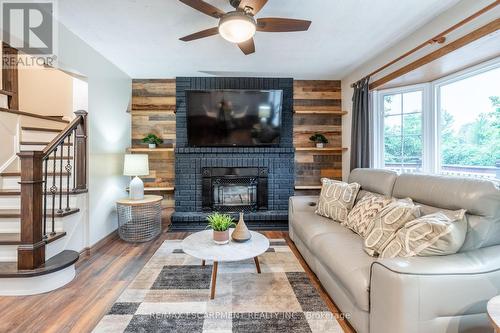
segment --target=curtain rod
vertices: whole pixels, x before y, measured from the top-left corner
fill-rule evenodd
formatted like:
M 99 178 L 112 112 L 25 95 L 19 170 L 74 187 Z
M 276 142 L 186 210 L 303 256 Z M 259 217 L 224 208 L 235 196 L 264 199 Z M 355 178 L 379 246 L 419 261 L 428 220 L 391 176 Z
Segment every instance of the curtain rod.
M 500 4 L 500 0 L 497 0 L 492 3 L 459 22 L 451 27 L 428 40 L 407 52 L 395 59 L 381 67 L 372 72 L 363 78 L 370 77 L 376 74 L 396 63 L 428 45 L 431 45 L 436 43 L 443 44 L 446 40 L 446 35 L 464 25 L 468 23 L 481 15 L 494 8 Z M 355 83 L 351 84 L 352 89 L 355 87 Z

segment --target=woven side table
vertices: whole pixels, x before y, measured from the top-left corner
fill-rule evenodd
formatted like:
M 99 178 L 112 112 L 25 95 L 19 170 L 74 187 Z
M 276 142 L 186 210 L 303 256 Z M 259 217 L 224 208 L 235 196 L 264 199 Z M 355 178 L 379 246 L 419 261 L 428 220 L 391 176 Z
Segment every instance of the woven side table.
M 145 195 L 143 199 L 139 200 L 123 199 L 117 201 L 118 223 L 118 232 L 121 239 L 130 242 L 145 242 L 153 239 L 159 235 L 162 229 L 161 212 L 161 200 L 163 199 L 161 196 Z

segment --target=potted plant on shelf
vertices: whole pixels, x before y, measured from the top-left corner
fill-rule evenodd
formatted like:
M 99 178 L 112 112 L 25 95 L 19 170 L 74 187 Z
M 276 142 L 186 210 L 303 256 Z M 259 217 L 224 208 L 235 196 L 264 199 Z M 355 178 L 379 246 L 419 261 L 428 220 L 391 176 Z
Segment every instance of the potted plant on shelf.
M 219 212 L 215 212 L 207 216 L 208 223 L 207 228 L 211 228 L 213 231 L 213 239 L 215 243 L 220 245 L 229 243 L 229 228 L 235 226 L 233 219 L 230 215 L 218 213 Z
M 323 148 L 325 144 L 326 144 L 328 143 L 328 139 L 322 134 L 320 133 L 316 133 L 309 138 L 309 140 L 315 143 L 317 148 Z
M 162 143 L 164 141 L 154 134 L 151 134 L 151 133 L 142 139 L 143 142 L 148 144 L 150 149 L 152 149 L 156 148 L 156 146 Z

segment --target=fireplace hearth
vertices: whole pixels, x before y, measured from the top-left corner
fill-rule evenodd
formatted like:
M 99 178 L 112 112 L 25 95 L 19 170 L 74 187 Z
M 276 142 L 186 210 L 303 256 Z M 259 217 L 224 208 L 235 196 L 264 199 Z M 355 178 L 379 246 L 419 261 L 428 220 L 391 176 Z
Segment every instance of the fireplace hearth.
M 263 211 L 267 210 L 268 190 L 268 172 L 267 168 L 202 168 L 202 208 L 204 212 L 208 212 L 215 211 L 233 213 L 238 212 L 250 212 Z

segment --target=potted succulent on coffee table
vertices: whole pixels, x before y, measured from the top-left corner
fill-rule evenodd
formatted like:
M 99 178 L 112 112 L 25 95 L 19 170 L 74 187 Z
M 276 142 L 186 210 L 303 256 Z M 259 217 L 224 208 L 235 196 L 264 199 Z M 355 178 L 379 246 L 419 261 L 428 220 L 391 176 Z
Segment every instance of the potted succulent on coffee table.
M 328 143 L 328 139 L 322 134 L 320 133 L 316 133 L 309 138 L 309 140 L 315 143 L 317 148 L 323 148 L 325 144 L 326 144 Z
M 208 223 L 207 228 L 213 229 L 213 239 L 215 243 L 220 245 L 229 243 L 229 228 L 236 226 L 233 219 L 230 215 L 218 213 L 219 212 L 215 212 L 207 216 Z
M 162 143 L 164 141 L 154 134 L 149 133 L 146 137 L 142 139 L 143 142 L 148 144 L 150 149 L 152 149 L 156 148 L 156 146 Z

